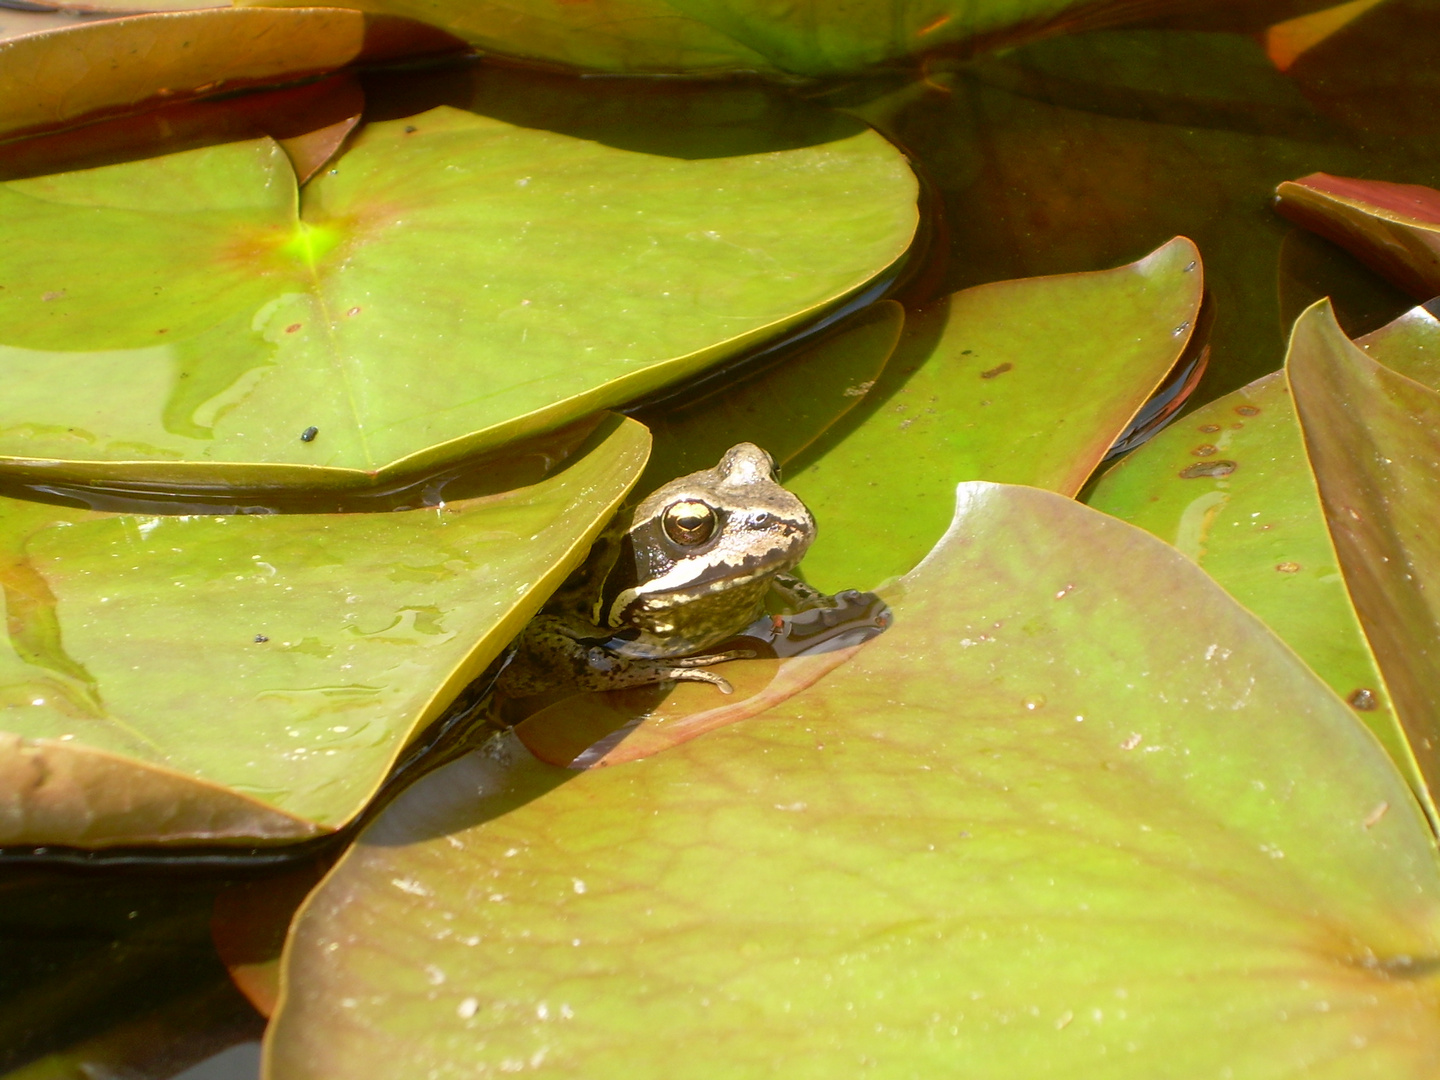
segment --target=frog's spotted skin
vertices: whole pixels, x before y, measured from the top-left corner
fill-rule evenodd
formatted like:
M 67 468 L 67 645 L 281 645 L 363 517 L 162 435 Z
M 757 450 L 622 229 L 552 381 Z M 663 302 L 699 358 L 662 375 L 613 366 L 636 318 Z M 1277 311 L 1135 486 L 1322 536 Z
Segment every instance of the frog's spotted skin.
M 674 679 L 710 682 L 729 692 L 728 682 L 704 667 L 747 653 L 695 655 L 740 632 L 763 613 L 765 597 L 777 578 L 799 562 L 815 536 L 815 522 L 801 501 L 775 481 L 771 456 L 751 443 L 733 446 L 714 469 L 700 471 L 667 483 L 610 526 L 586 562 L 521 634 L 514 659 L 500 680 L 500 689 L 514 697 L 567 686 L 589 690 L 612 689 Z

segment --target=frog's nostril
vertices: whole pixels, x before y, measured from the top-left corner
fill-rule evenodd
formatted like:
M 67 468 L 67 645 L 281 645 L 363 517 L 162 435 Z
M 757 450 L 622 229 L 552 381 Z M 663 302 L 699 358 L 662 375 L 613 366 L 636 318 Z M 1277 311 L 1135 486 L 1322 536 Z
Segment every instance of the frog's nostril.
M 771 519 L 771 515 L 767 512 L 761 511 L 756 511 L 751 514 L 750 519 L 751 526 L 757 528 L 763 527 L 769 523 Z

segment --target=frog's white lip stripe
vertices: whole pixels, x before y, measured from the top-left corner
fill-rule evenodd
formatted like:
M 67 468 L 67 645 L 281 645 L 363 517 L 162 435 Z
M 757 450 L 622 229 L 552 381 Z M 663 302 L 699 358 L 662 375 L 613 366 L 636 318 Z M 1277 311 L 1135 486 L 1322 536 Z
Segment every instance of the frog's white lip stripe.
M 803 546 L 793 559 L 783 560 L 780 565 L 762 562 L 749 574 L 728 573 L 705 585 L 702 591 L 691 597 L 668 596 L 667 604 L 687 603 L 706 595 L 727 590 L 785 570 L 797 563 L 805 550 Z M 662 576 L 646 583 L 643 594 L 669 594 L 691 585 L 712 568 L 706 566 L 688 567 L 681 562 Z M 637 586 L 621 591 L 610 608 L 612 613 L 624 612 L 642 598 L 642 591 Z

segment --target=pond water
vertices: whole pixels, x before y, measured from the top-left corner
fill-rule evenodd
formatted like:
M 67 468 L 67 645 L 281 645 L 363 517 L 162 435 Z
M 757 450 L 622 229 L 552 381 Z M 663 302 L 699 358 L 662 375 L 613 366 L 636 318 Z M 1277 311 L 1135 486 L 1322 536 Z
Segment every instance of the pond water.
M 1316 171 L 1440 187 L 1440 6 L 1415 0 L 1391 0 L 1279 70 L 1267 56 L 1262 34 L 1129 27 L 1057 38 L 977 58 L 828 84 L 762 89 L 765 96 L 785 98 L 801 126 L 828 107 L 862 118 L 904 150 L 921 180 L 925 220 L 916 254 L 883 289 L 913 310 L 946 293 L 998 280 L 1106 269 L 1140 258 L 1176 234 L 1192 238 L 1204 254 L 1210 364 L 1188 407 L 1202 404 L 1281 367 L 1289 327 L 1298 313 L 1320 296 L 1332 296 L 1340 323 L 1352 337 L 1377 329 L 1415 303 L 1336 247 L 1285 222 L 1270 207 L 1275 184 Z M 210 919 L 217 894 L 255 876 L 243 867 L 54 866 L 31 858 L 0 872 L 0 1074 L 8 1078 L 66 1076 L 240 1080 L 257 1075 L 262 1019 L 234 987 L 211 942 Z M 625 137 L 625 116 L 699 91 L 682 83 L 575 80 L 543 73 L 495 71 L 483 92 L 498 114 L 514 122 Z M 400 119 L 443 104 L 475 100 L 475 63 L 363 72 L 365 121 Z M 105 508 L 155 509 L 142 495 L 118 489 L 83 500 Z M 726 390 L 714 381 L 640 414 L 652 417 Z M 73 503 L 81 497 L 63 485 L 44 491 L 7 486 L 7 492 Z M 727 379 L 786 359 L 784 351 L 737 362 Z M 677 130 L 665 152 L 683 155 L 686 132 Z M 713 142 L 690 152 L 715 156 L 725 150 Z M 588 98 L 597 104 L 590 115 L 570 111 Z M 69 152 L 85 161 L 84 134 Z

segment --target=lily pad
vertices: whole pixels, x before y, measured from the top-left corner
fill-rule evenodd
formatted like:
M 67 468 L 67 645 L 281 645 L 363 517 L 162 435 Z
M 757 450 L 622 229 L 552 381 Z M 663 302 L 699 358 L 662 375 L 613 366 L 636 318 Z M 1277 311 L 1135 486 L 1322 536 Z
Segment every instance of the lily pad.
M 285 150 L 302 184 L 335 154 L 359 121 L 365 103 L 359 79 L 352 72 L 342 72 L 300 85 L 215 99 L 188 100 L 9 142 L 0 161 L 0 179 L 9 180 L 88 168 L 266 135 L 275 139 Z
M 716 73 L 750 71 L 806 76 L 841 75 L 926 52 L 974 52 L 978 47 L 1008 44 L 1054 32 L 1116 23 L 1115 6 L 1105 0 L 925 0 L 919 4 L 886 0 L 853 0 L 845 5 L 756 3 L 743 0 L 600 0 L 556 4 L 549 0 L 357 0 L 351 5 L 362 10 L 392 13 L 440 26 L 487 52 L 576 68 L 629 73 L 662 72 Z M 1221 9 L 1249 10 L 1251 17 L 1274 11 L 1273 19 L 1325 6 L 1328 0 L 1189 0 L 1178 5 L 1180 13 Z M 1178 12 L 1173 0 L 1127 5 L 1130 19 Z
M 900 345 L 864 402 L 807 452 L 786 480 L 823 526 L 803 565 L 807 579 L 829 593 L 845 588 L 867 588 L 912 569 L 946 530 L 955 483 L 975 479 L 1035 485 L 1073 496 L 1186 348 L 1204 289 L 1199 253 L 1188 239 L 1176 238 L 1137 262 L 1109 271 L 1003 282 L 971 288 L 909 318 Z
M 93 19 L 112 18 L 116 16 L 105 14 L 95 15 L 85 12 L 39 8 L 32 10 L 17 10 L 13 8 L 0 9 L 0 41 L 47 31 L 72 27 Z
M 1393 321 L 1355 341 L 1375 361 L 1434 390 L 1440 390 L 1440 318 L 1433 312 L 1440 308 L 1440 302 L 1433 302 L 1414 308 Z
M 366 19 L 352 10 L 310 7 L 300 10 L 266 9 L 227 9 L 154 14 L 79 24 L 0 42 L 0 138 L 72 123 L 91 114 L 135 107 L 143 102 L 261 85 L 334 70 L 360 57 L 365 43 Z
M 1440 394 L 1376 363 L 1344 336 L 1324 301 L 1307 311 L 1296 324 L 1287 372 L 1325 511 L 1346 583 L 1431 795 L 1440 789 L 1440 702 L 1434 690 L 1440 683 L 1440 652 L 1431 646 L 1440 636 L 1440 535 L 1435 528 L 1440 486 Z
M 678 476 L 714 466 L 728 448 L 741 441 L 753 442 L 768 451 L 779 467 L 788 464 L 863 400 L 874 386 L 896 346 L 905 321 L 904 308 L 893 300 L 883 300 L 863 310 L 832 334 L 763 371 L 693 400 L 664 402 L 633 414 L 650 428 L 656 445 L 639 488 L 647 492 Z
M 444 107 L 405 120 L 372 124 L 298 199 L 290 163 L 275 143 L 265 138 L 0 186 L 0 281 L 24 284 L 0 292 L 0 466 L 13 473 L 186 485 L 357 487 L 421 471 L 565 422 L 690 375 L 824 309 L 881 273 L 904 253 L 916 225 L 915 182 L 900 153 L 874 133 L 852 126 L 847 137 L 793 150 L 713 159 L 676 159 L 631 152 Z
M 267 1076 L 289 1080 L 441 1072 L 632 1078 L 757 1076 L 948 1075 L 961 1063 L 967 1078 L 1204 1076 L 1429 1077 L 1440 1046 L 1433 1005 L 1440 936 L 1440 869 L 1427 826 L 1397 772 L 1349 710 L 1275 637 L 1179 553 L 1147 534 L 1050 492 L 966 483 L 951 532 L 905 583 L 894 627 L 820 682 L 775 709 L 635 763 L 575 774 L 541 765 L 507 742 L 422 778 L 372 824 L 300 911 L 286 954 L 281 1006 L 268 1034 Z
M 1425 186 L 1346 178 L 1319 173 L 1278 185 L 1276 207 L 1282 215 L 1342 246 L 1382 275 L 1422 301 L 1440 294 L 1440 191 Z
M 586 451 L 544 481 L 506 493 L 427 509 L 381 514 L 146 517 L 0 500 L 0 572 L 10 639 L 0 658 L 0 762 L 5 800 L 0 805 L 0 844 L 102 847 L 121 844 L 276 843 L 322 833 L 344 824 L 364 806 L 411 737 L 434 719 L 498 653 L 578 561 L 642 469 L 650 440 L 641 425 L 612 418 L 598 429 Z
M 1099 269 L 1128 261 L 1166 236 L 1185 235 L 1204 253 L 1206 285 L 1216 308 L 1209 373 L 1200 392 L 1209 398 L 1238 388 L 1281 366 L 1294 315 L 1282 312 L 1274 278 L 1282 240 L 1295 229 L 1262 206 L 1262 195 L 1283 181 L 1318 170 L 1440 185 L 1440 153 L 1413 137 L 1414 125 L 1380 140 L 1367 135 L 1394 115 L 1435 116 L 1434 96 L 1405 87 L 1423 84 L 1440 65 L 1376 63 L 1391 52 L 1380 38 L 1338 53 L 1343 32 L 1297 62 L 1317 85 L 1338 74 L 1390 74 L 1359 129 L 1340 129 L 1272 65 L 1258 42 L 1242 35 L 1132 29 L 1054 37 L 999 54 L 986 54 L 948 71 L 933 63 L 926 76 L 883 96 L 831 95 L 910 151 L 934 183 L 950 233 L 946 291 L 997 280 Z M 1388 38 L 1433 51 L 1440 35 L 1403 29 Z M 1366 24 L 1406 0 L 1389 0 L 1354 25 Z M 1366 332 L 1404 310 L 1404 301 L 1356 332 Z
M 1103 476 L 1087 500 L 1090 506 L 1140 527 L 1177 547 L 1289 644 L 1372 729 L 1432 815 L 1436 813 L 1344 584 L 1283 372 L 1275 373 L 1198 409 L 1117 464 Z

